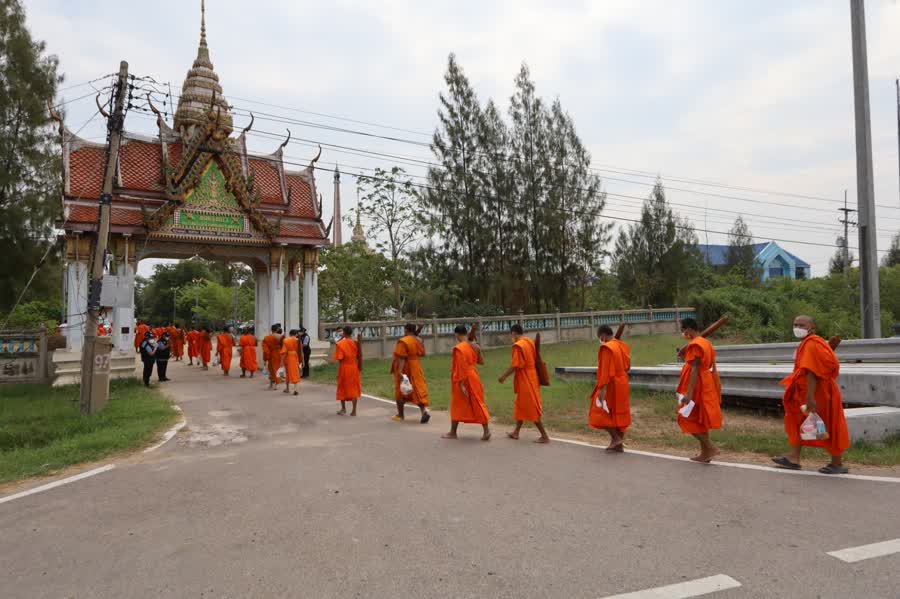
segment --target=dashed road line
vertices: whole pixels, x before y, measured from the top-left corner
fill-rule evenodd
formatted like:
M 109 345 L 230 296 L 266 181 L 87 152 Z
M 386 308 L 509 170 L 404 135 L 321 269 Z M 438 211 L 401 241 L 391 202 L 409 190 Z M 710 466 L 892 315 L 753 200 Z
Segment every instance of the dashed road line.
M 845 479 L 884 483 L 900 484 L 900 477 L 847 474 L 838 475 L 824 474 L 811 470 L 803 470 L 799 471 L 775 468 L 763 465 L 715 461 L 712 465 L 716 466 L 759 471 L 773 474 Z M 694 464 L 688 457 L 664 454 L 646 451 L 628 449 L 625 455 L 636 455 L 674 461 L 688 462 Z M 601 446 L 582 441 L 556 437 L 551 437 L 552 441 L 573 445 L 581 446 L 596 449 L 604 449 Z M 393 405 L 395 405 L 395 401 L 363 393 L 362 397 Z
M 886 541 L 828 552 L 829 555 L 847 563 L 853 563 L 869 559 L 900 553 L 900 538 Z
M 717 592 L 742 587 L 741 583 L 727 575 L 719 574 L 714 576 L 643 590 L 610 596 L 602 599 L 686 599 L 711 594 Z
M 108 465 L 91 470 L 55 481 L 14 494 L 0 498 L 0 504 L 8 502 L 62 486 L 88 478 L 111 470 L 115 468 L 115 464 L 108 464 Z

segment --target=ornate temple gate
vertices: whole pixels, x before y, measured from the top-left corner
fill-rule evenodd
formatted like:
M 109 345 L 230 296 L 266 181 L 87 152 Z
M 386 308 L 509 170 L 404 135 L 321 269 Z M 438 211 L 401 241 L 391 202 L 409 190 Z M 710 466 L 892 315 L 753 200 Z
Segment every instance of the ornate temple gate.
M 255 272 L 256 300 L 255 321 L 258 334 L 265 334 L 273 323 L 282 323 L 286 330 L 304 325 L 315 340 L 318 334 L 318 250 L 329 243 L 314 175 L 316 156 L 304 170 L 286 170 L 282 154 L 287 140 L 271 155 L 249 154 L 246 140 L 253 121 L 238 135 L 233 137 L 233 118 L 210 59 L 206 38 L 204 11 L 198 55 L 184 82 L 171 128 L 156 109 L 158 135 L 150 137 L 125 132 L 118 160 L 112 201 L 109 252 L 103 304 L 113 308 L 107 316 L 112 322 L 114 348 L 131 353 L 134 327 L 134 280 L 138 261 L 147 258 L 202 258 L 247 264 Z M 98 230 L 99 202 L 107 147 L 81 139 L 61 126 L 63 151 L 64 219 L 61 225 L 67 240 L 66 268 L 67 348 L 73 353 L 81 351 L 88 292 L 91 246 Z M 300 279 L 303 284 L 301 315 Z

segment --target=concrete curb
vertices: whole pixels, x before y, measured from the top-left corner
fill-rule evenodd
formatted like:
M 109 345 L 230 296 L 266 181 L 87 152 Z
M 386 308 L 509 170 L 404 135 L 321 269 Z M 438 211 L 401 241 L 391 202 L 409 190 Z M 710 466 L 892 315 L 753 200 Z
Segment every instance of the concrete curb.
M 180 421 L 166 432 L 163 436 L 161 441 L 154 445 L 143 450 L 141 454 L 147 454 L 160 448 L 173 438 L 179 432 L 186 426 L 187 422 L 182 409 L 177 405 L 173 405 L 174 409 L 180 413 L 181 417 Z

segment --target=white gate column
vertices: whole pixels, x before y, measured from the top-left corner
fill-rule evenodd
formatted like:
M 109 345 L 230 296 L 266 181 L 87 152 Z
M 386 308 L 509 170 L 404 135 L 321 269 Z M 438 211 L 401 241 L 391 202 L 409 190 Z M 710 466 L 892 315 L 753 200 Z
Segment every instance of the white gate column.
M 66 266 L 67 313 L 65 334 L 67 341 L 67 349 L 74 352 L 81 352 L 83 345 L 85 324 L 86 320 L 89 277 L 87 261 L 81 260 L 77 261 L 70 261 Z
M 300 284 L 298 272 L 302 266 L 296 262 L 291 262 L 288 269 L 285 279 L 286 296 L 284 328 L 286 332 L 300 327 Z
M 134 288 L 135 270 L 134 265 L 130 262 L 117 265 L 117 274 L 119 280 L 119 292 L 117 299 L 128 299 L 127 303 L 118 302 L 114 308 L 111 321 L 113 344 L 115 349 L 122 352 L 132 352 L 135 323 L 134 314 Z M 122 331 L 127 328 L 127 332 Z
M 318 281 L 317 270 L 315 261 L 311 262 L 307 262 L 304 266 L 303 309 L 303 325 L 307 330 L 312 340 L 319 340 L 319 317 L 318 294 Z

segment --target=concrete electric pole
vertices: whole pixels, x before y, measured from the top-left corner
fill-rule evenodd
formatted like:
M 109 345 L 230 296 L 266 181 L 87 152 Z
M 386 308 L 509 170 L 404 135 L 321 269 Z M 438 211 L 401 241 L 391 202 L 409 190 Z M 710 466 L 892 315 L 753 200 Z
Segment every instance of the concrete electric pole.
M 851 16 L 855 114 L 857 179 L 859 256 L 860 264 L 860 290 L 862 333 L 863 338 L 880 338 L 880 307 L 874 193 L 874 181 L 872 159 L 872 143 L 864 4 L 864 0 L 850 0 Z
M 837 210 L 843 213 L 843 215 L 839 222 L 843 224 L 844 230 L 841 244 L 842 248 L 843 264 L 843 274 L 846 280 L 851 266 L 850 262 L 849 243 L 849 226 L 858 224 L 851 221 L 849 217 L 850 213 L 857 212 L 855 209 L 849 209 L 847 205 L 847 190 L 844 191 L 844 207 Z
M 81 371 L 80 404 L 82 413 L 89 414 L 100 410 L 106 403 L 108 393 L 109 353 L 108 348 L 98 354 L 97 326 L 99 318 L 102 284 L 109 233 L 113 183 L 116 170 L 124 122 L 124 111 L 125 101 L 128 94 L 128 63 L 122 60 L 116 86 L 113 113 L 108 118 L 108 128 L 109 134 L 104 178 L 99 203 L 99 224 L 95 242 L 85 326 Z M 94 394 L 95 370 L 106 375 L 107 386 L 103 389 L 97 388 L 98 393 Z M 108 343 L 107 338 L 102 338 Z

